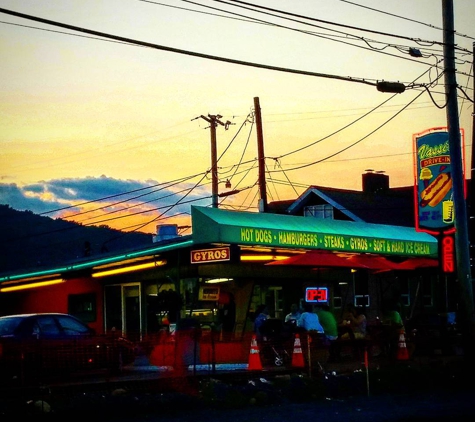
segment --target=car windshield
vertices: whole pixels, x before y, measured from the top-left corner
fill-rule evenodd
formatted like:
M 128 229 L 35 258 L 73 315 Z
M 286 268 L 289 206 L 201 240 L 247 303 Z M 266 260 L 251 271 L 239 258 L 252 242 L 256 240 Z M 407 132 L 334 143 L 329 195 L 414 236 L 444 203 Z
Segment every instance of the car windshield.
M 12 335 L 16 332 L 15 331 L 21 322 L 24 318 L 20 317 L 16 317 L 12 316 L 14 317 L 8 317 L 0 318 L 0 336 L 7 336 Z

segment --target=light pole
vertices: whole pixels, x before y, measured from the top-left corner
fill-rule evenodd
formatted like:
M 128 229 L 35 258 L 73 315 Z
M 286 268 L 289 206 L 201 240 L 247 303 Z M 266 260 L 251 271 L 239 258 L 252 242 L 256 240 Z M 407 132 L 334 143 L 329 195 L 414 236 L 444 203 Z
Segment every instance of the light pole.
M 457 86 L 455 69 L 455 53 L 453 0 L 442 0 L 444 49 L 444 65 L 445 91 L 447 103 L 446 110 L 450 159 L 453 186 L 455 238 L 456 260 L 457 268 L 456 272 L 459 295 L 458 300 L 460 306 L 459 311 L 459 321 L 463 331 L 465 347 L 467 348 L 466 355 L 470 355 L 475 347 L 475 317 L 469 246 L 467 210 L 464 192 L 464 182 L 461 147 L 461 140 L 457 100 Z M 402 84 L 382 81 L 377 83 L 377 89 L 382 92 L 402 93 L 405 89 Z
M 447 104 L 446 112 L 447 116 L 449 141 L 450 158 L 452 171 L 454 203 L 455 210 L 454 219 L 456 231 L 455 237 L 457 272 L 457 279 L 459 287 L 460 315 L 460 321 L 465 339 L 466 346 L 472 348 L 475 337 L 475 322 L 469 248 L 467 212 L 463 186 L 464 186 L 461 149 L 461 143 L 457 99 L 457 85 L 455 73 L 455 54 L 453 0 L 442 0 L 444 37 L 444 73 Z

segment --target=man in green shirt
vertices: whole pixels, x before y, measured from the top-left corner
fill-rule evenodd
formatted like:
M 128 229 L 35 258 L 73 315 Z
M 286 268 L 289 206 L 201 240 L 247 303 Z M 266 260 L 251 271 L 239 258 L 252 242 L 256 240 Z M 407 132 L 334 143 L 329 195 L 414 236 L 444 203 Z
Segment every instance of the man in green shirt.
M 320 322 L 324 330 L 325 337 L 331 341 L 338 339 L 338 326 L 336 318 L 330 310 L 329 306 L 324 304 L 318 304 L 315 308 L 315 312 L 317 313 Z

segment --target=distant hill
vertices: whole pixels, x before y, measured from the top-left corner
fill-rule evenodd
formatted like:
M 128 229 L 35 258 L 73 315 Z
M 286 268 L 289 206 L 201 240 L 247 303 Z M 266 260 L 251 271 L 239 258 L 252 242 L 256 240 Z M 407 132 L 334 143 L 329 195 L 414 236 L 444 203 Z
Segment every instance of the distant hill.
M 29 211 L 19 211 L 11 208 L 7 205 L 0 205 L 0 273 L 22 270 L 34 270 L 67 263 L 78 259 L 95 256 L 99 256 L 109 252 L 113 253 L 153 245 L 153 235 L 141 233 L 127 233 L 105 227 L 85 226 L 73 222 L 37 215 Z

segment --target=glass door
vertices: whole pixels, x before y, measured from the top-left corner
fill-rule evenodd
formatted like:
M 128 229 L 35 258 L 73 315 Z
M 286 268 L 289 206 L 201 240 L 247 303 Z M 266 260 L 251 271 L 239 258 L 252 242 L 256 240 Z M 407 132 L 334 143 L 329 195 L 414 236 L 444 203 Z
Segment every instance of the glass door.
M 141 311 L 140 288 L 140 284 L 128 285 L 123 286 L 124 310 L 125 322 L 124 320 L 125 334 L 128 339 L 132 341 L 137 341 L 141 339 Z
M 136 341 L 141 339 L 141 306 L 140 283 L 123 285 L 111 285 L 105 287 L 105 326 L 107 334 L 115 331 L 118 335 L 122 335 L 132 341 Z

